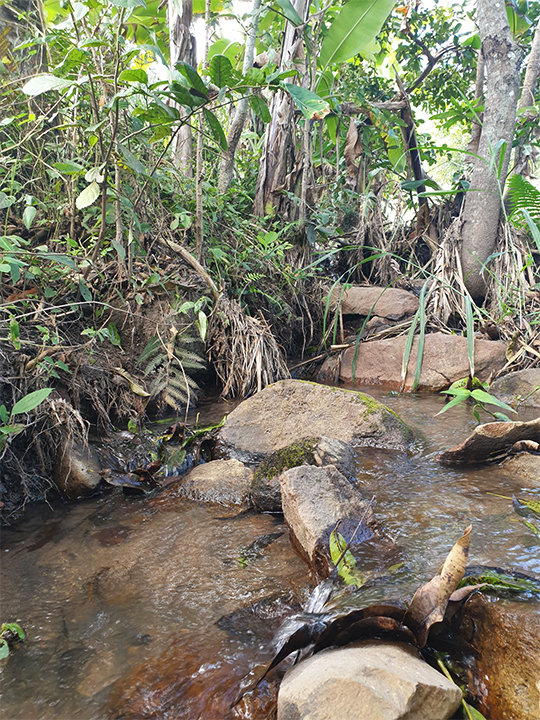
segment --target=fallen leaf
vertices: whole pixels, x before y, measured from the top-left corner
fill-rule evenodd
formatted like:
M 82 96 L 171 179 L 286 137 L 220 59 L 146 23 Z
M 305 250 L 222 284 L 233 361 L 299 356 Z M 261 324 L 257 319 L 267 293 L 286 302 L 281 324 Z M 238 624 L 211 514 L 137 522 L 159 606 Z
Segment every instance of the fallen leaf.
M 120 367 L 115 367 L 114 370 L 120 376 L 127 380 L 130 385 L 131 390 L 136 394 L 142 397 L 149 398 L 150 394 L 126 371 Z

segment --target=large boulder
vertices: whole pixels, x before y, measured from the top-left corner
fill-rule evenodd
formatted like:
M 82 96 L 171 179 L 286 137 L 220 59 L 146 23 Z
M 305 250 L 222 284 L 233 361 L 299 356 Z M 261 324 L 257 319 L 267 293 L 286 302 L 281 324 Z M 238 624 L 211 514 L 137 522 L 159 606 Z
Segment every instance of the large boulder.
M 470 693 L 488 720 L 538 720 L 540 716 L 540 603 L 511 602 L 478 593 L 471 597 L 462 609 L 458 633 L 475 648 L 475 659 L 467 659 L 466 665 L 473 663 L 473 673 L 468 672 Z
M 361 385 L 373 385 L 385 390 L 400 390 L 401 384 L 402 366 L 407 336 L 360 343 L 358 347 L 351 347 L 343 352 L 339 376 L 341 381 Z M 467 339 L 460 336 L 441 333 L 433 333 L 425 335 L 425 342 L 420 380 L 418 390 L 438 391 L 446 388 L 456 381 L 469 375 L 469 365 Z M 482 381 L 488 380 L 491 374 L 501 369 L 506 361 L 506 343 L 479 339 L 474 340 L 475 357 L 475 375 Z M 411 391 L 416 365 L 418 336 L 414 342 L 410 357 L 404 390 Z M 353 365 L 356 356 L 356 367 L 353 381 Z
M 333 288 L 331 298 L 331 307 L 335 307 L 339 302 L 342 313 L 366 316 L 370 315 L 391 320 L 400 320 L 414 315 L 419 306 L 419 298 L 404 289 L 372 286 L 354 286 L 344 290 L 340 287 Z
M 355 536 L 351 548 L 365 541 L 380 536 L 378 525 L 369 506 L 355 486 L 341 473 L 334 466 L 316 467 L 304 465 L 284 471 L 279 479 L 281 490 L 283 513 L 290 530 L 292 542 L 299 553 L 318 574 L 323 577 L 328 576 L 334 567 L 330 557 L 329 544 L 330 534 L 339 522 L 339 531 L 348 542 Z
M 281 512 L 282 508 L 279 477 L 285 470 L 302 465 L 313 465 L 321 467 L 327 465 L 334 465 L 347 476 L 354 476 L 356 468 L 356 458 L 353 448 L 349 443 L 333 438 L 321 437 L 302 440 L 278 451 L 265 458 L 254 474 L 251 491 L 252 502 L 259 510 L 271 512 Z
M 515 443 L 530 440 L 540 443 L 540 418 L 527 422 L 514 421 L 506 422 L 496 422 L 488 423 L 477 426 L 469 437 L 458 445 L 440 454 L 439 459 L 441 463 L 448 465 L 471 465 L 483 463 L 499 458 L 503 455 L 509 453 Z
M 224 454 L 244 462 L 259 462 L 266 456 L 305 438 L 324 436 L 338 439 L 356 446 L 370 446 L 405 450 L 413 438 L 412 431 L 394 412 L 365 393 L 345 390 L 297 380 L 283 380 L 265 388 L 260 392 L 241 403 L 228 417 L 219 435 Z
M 284 677 L 278 694 L 278 720 L 448 720 L 460 706 L 462 695 L 460 689 L 443 675 L 421 660 L 416 650 L 410 646 L 399 643 L 385 643 L 378 641 L 361 641 L 342 649 L 335 649 L 317 654 L 295 666 Z
M 248 504 L 253 475 L 253 471 L 237 460 L 217 460 L 202 464 L 196 467 L 177 483 L 165 491 L 194 500 L 225 505 L 243 505 Z
M 87 497 L 95 493 L 102 479 L 100 458 L 96 450 L 91 446 L 71 440 L 59 449 L 53 475 L 54 482 L 63 495 L 70 499 Z
M 530 368 L 510 373 L 494 381 L 490 387 L 490 393 L 508 404 L 523 407 L 540 408 L 540 368 Z

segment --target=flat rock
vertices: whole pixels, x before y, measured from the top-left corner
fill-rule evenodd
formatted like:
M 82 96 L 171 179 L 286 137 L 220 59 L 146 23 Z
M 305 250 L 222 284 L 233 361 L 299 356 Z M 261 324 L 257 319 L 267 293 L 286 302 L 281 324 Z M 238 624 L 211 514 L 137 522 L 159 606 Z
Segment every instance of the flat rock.
M 540 368 L 530 368 L 510 373 L 494 381 L 490 387 L 489 392 L 501 400 L 511 405 L 518 405 L 522 407 L 540 408 Z
M 472 434 L 462 443 L 440 454 L 439 461 L 447 465 L 472 465 L 490 461 L 500 455 L 509 452 L 513 444 L 519 441 L 526 440 L 540 441 L 540 417 L 528 422 L 497 422 L 487 423 L 476 427 Z
M 284 471 L 279 478 L 281 489 L 283 514 L 290 529 L 292 543 L 299 553 L 322 578 L 328 576 L 334 567 L 330 557 L 329 546 L 329 535 L 339 522 L 339 531 L 349 542 L 363 517 L 363 523 L 356 533 L 351 549 L 365 541 L 380 536 L 378 525 L 368 504 L 354 485 L 341 473 L 334 466 L 316 467 L 304 465 Z
M 54 482 L 61 492 L 69 499 L 75 499 L 89 496 L 95 493 L 97 488 L 101 481 L 101 465 L 98 453 L 92 446 L 80 444 L 70 441 L 59 449 L 53 476 Z
M 265 388 L 260 392 L 241 403 L 228 417 L 219 437 L 224 454 L 244 462 L 258 463 L 266 456 L 305 438 L 326 436 L 349 443 L 354 446 L 368 446 L 406 450 L 413 438 L 412 431 L 394 412 L 365 393 L 340 389 L 298 380 L 283 380 Z
M 527 484 L 533 487 L 540 487 L 540 455 L 526 453 L 521 453 L 509 458 L 502 463 L 501 470 L 514 480 L 523 484 Z
M 448 720 L 461 704 L 462 693 L 458 687 L 422 660 L 415 649 L 405 644 L 374 641 L 361 641 L 342 649 L 328 650 L 304 660 L 287 672 L 280 687 L 278 698 L 278 720 Z
M 406 335 L 393 338 L 360 343 L 357 352 L 355 347 L 351 347 L 343 352 L 339 376 L 341 381 L 361 385 L 374 385 L 386 390 L 399 390 L 401 386 L 401 374 L 406 341 Z M 468 376 L 469 370 L 467 339 L 460 336 L 441 333 L 434 333 L 425 335 L 425 342 L 420 380 L 418 390 L 438 391 L 448 387 L 457 380 Z M 475 338 L 475 375 L 482 381 L 488 380 L 491 374 L 501 369 L 505 363 L 506 343 Z M 418 342 L 417 336 L 412 347 L 404 390 L 411 391 L 415 372 Z M 353 381 L 353 364 L 356 352 L 356 368 Z
M 277 451 L 264 459 L 254 475 L 251 490 L 251 497 L 254 505 L 262 511 L 275 512 L 281 512 L 282 508 L 279 476 L 285 470 L 302 465 L 312 465 L 322 467 L 326 465 L 334 465 L 347 476 L 355 475 L 356 465 L 356 456 L 352 447 L 349 443 L 332 438 L 323 437 L 321 438 L 309 438 Z
M 354 286 L 342 291 L 341 287 L 334 288 L 331 298 L 331 306 L 335 307 L 340 302 L 342 314 L 351 314 L 364 316 L 373 315 L 391 320 L 400 320 L 414 315 L 419 306 L 419 298 L 404 289 L 373 286 Z
M 511 602 L 478 593 L 463 606 L 458 632 L 468 642 L 472 644 L 477 652 L 473 674 L 469 673 L 469 688 L 480 710 L 488 720 L 538 720 L 540 716 L 540 603 Z
M 216 460 L 199 465 L 192 470 L 177 484 L 169 489 L 176 494 L 190 499 L 205 502 L 216 503 L 224 505 L 243 505 L 248 503 L 253 475 L 253 471 L 237 460 Z

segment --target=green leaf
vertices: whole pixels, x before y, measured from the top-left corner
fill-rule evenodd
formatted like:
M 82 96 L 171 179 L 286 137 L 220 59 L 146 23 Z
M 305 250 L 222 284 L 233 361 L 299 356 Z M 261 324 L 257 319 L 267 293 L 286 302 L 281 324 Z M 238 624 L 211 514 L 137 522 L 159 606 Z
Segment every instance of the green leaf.
M 6 640 L 2 638 L 0 638 L 0 659 L 4 659 L 8 657 L 9 655 L 9 647 Z
M 118 78 L 119 81 L 128 83 L 137 82 L 145 84 L 148 84 L 148 78 L 147 74 L 145 70 L 138 68 L 140 69 L 126 69 L 121 72 Z
M 488 404 L 492 404 L 502 408 L 512 413 L 516 413 L 516 410 L 494 396 L 480 389 L 476 389 L 471 392 L 471 396 L 476 400 L 481 403 Z
M 87 207 L 93 204 L 100 194 L 100 188 L 97 182 L 94 181 L 87 186 L 79 195 L 76 199 L 76 206 L 79 210 Z
M 16 202 L 16 198 L 13 196 L 9 196 L 5 194 L 6 193 L 0 191 L 0 209 L 6 209 L 8 208 Z
M 84 278 L 80 278 L 78 285 L 79 287 L 79 291 L 81 295 L 86 302 L 92 302 L 93 299 L 92 294 Z
M 472 305 L 470 297 L 467 293 L 465 296 L 466 320 L 467 342 L 470 378 L 474 378 L 474 323 Z
M 332 561 L 335 566 L 338 562 L 337 568 L 339 576 L 343 579 L 346 584 L 361 587 L 365 584 L 368 578 L 361 573 L 357 567 L 355 558 L 349 550 L 345 550 L 346 546 L 346 542 L 343 536 L 334 529 L 329 537 L 329 547 Z
M 221 148 L 226 151 L 228 146 L 226 137 L 222 127 L 219 121 L 215 115 L 209 110 L 207 108 L 203 108 L 204 117 L 207 123 L 212 135 Z
M 27 229 L 30 229 L 33 221 L 37 213 L 37 208 L 29 204 L 25 209 L 22 217 L 23 223 Z
M 523 500 L 513 495 L 512 498 L 513 508 L 520 516 L 525 517 L 529 517 L 540 518 L 540 502 L 532 500 Z
M 74 175 L 84 171 L 84 166 L 80 165 L 80 164 L 73 161 L 67 161 L 63 162 L 57 162 L 53 164 L 53 167 L 61 173 L 67 175 Z
M 111 4 L 117 7 L 126 8 L 135 8 L 139 7 L 146 8 L 146 3 L 142 0 L 110 0 Z
M 142 175 L 146 175 L 146 169 L 144 165 L 140 162 L 134 154 L 123 145 L 119 143 L 118 148 L 123 159 L 126 165 L 133 170 L 138 174 Z
M 206 338 L 208 322 L 208 319 L 205 313 L 201 310 L 198 314 L 196 321 L 197 327 L 198 327 L 200 336 L 202 341 L 204 342 Z
M 395 0 L 350 0 L 342 9 L 331 25 L 328 33 L 324 39 L 319 57 L 319 65 L 323 68 L 346 61 L 355 56 L 371 42 L 379 33 L 386 19 L 394 7 Z
M 465 392 L 467 393 L 457 395 L 449 402 L 442 408 L 442 410 L 437 413 L 436 416 L 441 414 L 445 412 L 451 408 L 465 401 L 469 396 L 469 391 Z
M 309 119 L 313 118 L 316 115 L 323 118 L 330 110 L 330 106 L 327 102 L 311 91 L 305 88 L 289 83 L 283 83 L 283 87 L 289 94 L 304 116 Z
M 187 63 L 181 61 L 176 63 L 175 67 L 187 80 L 192 88 L 206 98 L 208 97 L 207 88 L 202 79 L 194 68 Z
M 13 407 L 11 411 L 11 417 L 16 416 L 14 415 L 30 412 L 36 408 L 49 396 L 52 391 L 52 388 L 46 388 L 37 390 L 30 393 L 19 400 Z
M 22 91 L 27 95 L 35 97 L 46 92 L 63 89 L 71 86 L 75 84 L 73 81 L 51 75 L 40 75 L 31 79 L 23 86 Z
M 291 0 L 275 0 L 281 9 L 286 18 L 296 27 L 303 23 L 302 19 L 290 1 Z
M 0 631 L 2 632 L 7 631 L 17 635 L 21 640 L 25 640 L 25 633 L 18 623 L 2 623 Z
M 221 54 L 217 54 L 212 57 L 209 67 L 209 73 L 211 80 L 217 87 L 221 88 L 226 86 L 230 86 L 233 74 L 233 67 L 229 58 Z
M 249 104 L 255 115 L 261 119 L 265 123 L 269 123 L 271 120 L 271 115 L 266 103 L 262 97 L 255 95 L 249 95 Z
M 11 338 L 13 345 L 16 350 L 20 350 L 21 345 L 20 340 L 20 332 L 19 323 L 14 319 L 10 319 L 10 332 Z

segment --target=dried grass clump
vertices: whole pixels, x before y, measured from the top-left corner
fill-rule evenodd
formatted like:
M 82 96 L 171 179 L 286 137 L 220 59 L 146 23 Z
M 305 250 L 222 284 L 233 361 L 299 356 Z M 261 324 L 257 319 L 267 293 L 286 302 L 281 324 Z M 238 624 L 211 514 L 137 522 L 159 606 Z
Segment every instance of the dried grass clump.
M 263 316 L 257 318 L 247 315 L 237 300 L 228 298 L 225 294 L 221 294 L 215 305 L 211 319 L 208 337 L 209 357 L 223 386 L 222 396 L 229 399 L 248 396 L 259 391 L 267 385 L 290 376 L 283 354 Z

